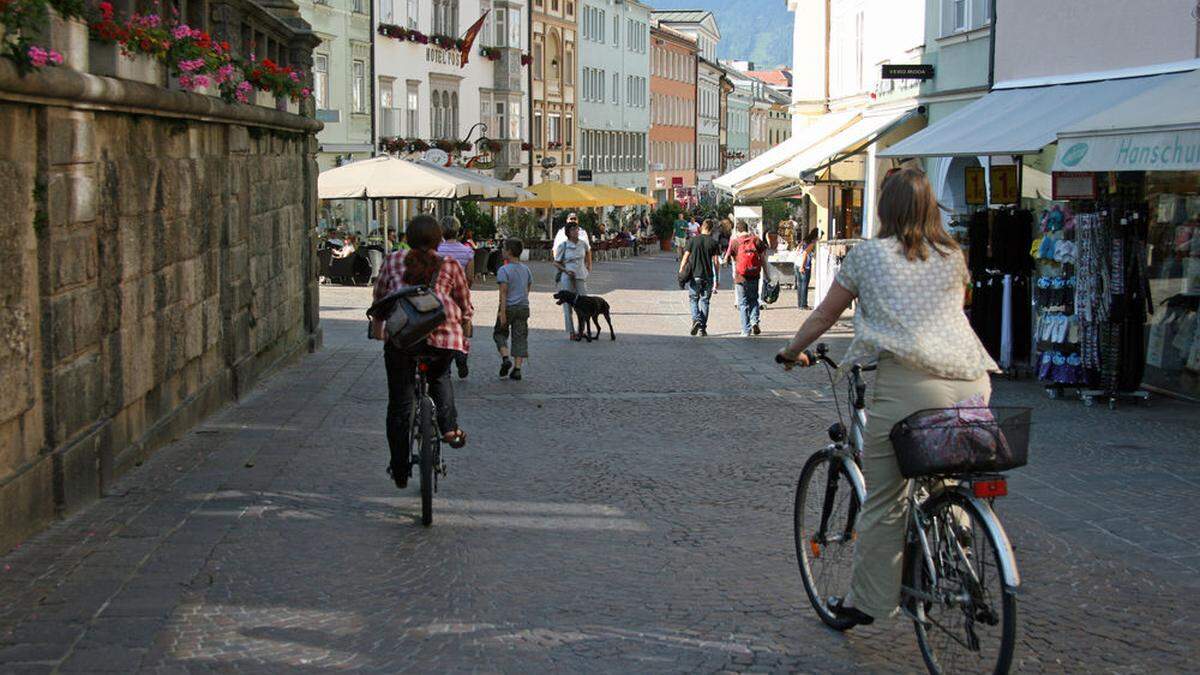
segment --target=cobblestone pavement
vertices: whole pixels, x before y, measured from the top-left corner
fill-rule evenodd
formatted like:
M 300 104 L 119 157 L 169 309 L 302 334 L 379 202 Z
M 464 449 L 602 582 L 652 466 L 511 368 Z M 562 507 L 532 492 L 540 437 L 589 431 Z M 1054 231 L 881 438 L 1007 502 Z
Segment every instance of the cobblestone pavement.
M 603 263 L 590 284 L 611 302 L 619 340 L 576 345 L 565 340 L 544 267 L 537 267 L 530 363 L 523 383 L 499 381 L 489 332 L 497 294 L 490 285 L 478 289 L 479 326 L 470 379 L 455 385 L 470 446 L 447 454 L 450 471 L 435 499 L 435 525 L 421 528 L 415 489 L 398 492 L 385 475 L 384 379 L 378 345 L 363 341 L 367 288 L 331 288 L 322 293 L 326 349 L 275 375 L 263 387 L 162 450 L 121 482 L 116 493 L 0 557 L 0 671 L 434 671 L 920 671 L 912 628 L 900 622 L 842 635 L 823 629 L 806 603 L 794 560 L 790 520 L 794 481 L 808 452 L 819 445 L 832 413 L 821 371 L 782 374 L 768 360 L 801 315 L 781 305 L 766 311 L 762 338 L 737 338 L 730 291 L 717 294 L 713 336 L 690 339 L 684 298 L 672 290 L 669 257 Z M 1024 671 L 1162 672 L 1192 670 L 1199 637 L 1200 417 L 1195 406 L 1158 399 L 1149 408 L 1085 409 L 1077 402 L 1049 401 L 1030 383 L 998 381 L 997 401 L 1037 405 L 1032 464 L 1011 476 L 1011 496 L 998 502 L 1023 571 L 1017 668 Z

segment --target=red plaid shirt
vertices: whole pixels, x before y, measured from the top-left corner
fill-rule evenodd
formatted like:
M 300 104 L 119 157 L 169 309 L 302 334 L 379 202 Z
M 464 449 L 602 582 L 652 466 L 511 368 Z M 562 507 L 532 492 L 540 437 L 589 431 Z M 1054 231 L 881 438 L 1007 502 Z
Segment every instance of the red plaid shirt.
M 461 266 L 450 257 L 444 257 L 433 290 L 444 306 L 447 319 L 428 336 L 427 343 L 433 347 L 469 353 L 470 343 L 464 332 L 464 324 L 469 324 L 474 316 L 467 279 Z M 404 286 L 403 277 L 405 269 L 404 261 L 408 250 L 401 250 L 391 254 L 384 263 L 374 289 L 374 300 L 378 300 Z

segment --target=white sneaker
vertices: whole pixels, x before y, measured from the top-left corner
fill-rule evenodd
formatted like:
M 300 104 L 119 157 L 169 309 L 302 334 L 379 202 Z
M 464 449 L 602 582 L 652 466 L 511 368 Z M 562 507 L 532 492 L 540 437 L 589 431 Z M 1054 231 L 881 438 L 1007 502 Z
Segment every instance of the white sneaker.
M 742 337 L 750 337 L 751 335 L 751 333 L 747 331 L 740 332 Z

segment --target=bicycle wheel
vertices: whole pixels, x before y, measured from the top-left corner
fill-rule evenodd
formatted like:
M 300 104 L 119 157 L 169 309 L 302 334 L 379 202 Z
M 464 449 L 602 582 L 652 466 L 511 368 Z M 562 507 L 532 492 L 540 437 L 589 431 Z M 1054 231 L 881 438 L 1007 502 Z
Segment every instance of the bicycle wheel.
M 433 402 L 429 397 L 421 398 L 418 419 L 420 427 L 420 486 L 422 517 L 422 524 L 429 527 L 432 522 L 432 505 L 434 473 L 434 467 L 436 459 L 436 446 L 438 442 L 436 426 L 433 419 Z
M 921 652 L 930 673 L 974 672 L 1007 673 L 1011 664 L 1016 633 L 1016 600 L 1014 592 L 1004 586 L 999 546 L 983 523 L 982 515 L 965 495 L 949 489 L 922 504 L 937 583 L 933 583 L 919 545 L 911 546 L 907 558 L 914 587 L 924 599 L 924 621 L 913 620 Z
M 855 532 L 854 528 L 860 504 L 842 459 L 825 450 L 812 455 L 803 468 L 796 489 L 794 515 L 794 534 L 797 557 L 802 580 L 810 602 L 823 622 L 836 630 L 847 630 L 853 622 L 837 617 L 827 608 L 832 597 L 844 598 L 850 587 Z

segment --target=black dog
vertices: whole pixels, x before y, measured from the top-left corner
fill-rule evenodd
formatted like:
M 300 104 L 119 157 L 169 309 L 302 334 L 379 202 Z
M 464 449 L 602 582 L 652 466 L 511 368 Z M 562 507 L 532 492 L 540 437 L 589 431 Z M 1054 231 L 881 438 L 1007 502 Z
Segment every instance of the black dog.
M 573 308 L 576 314 L 582 337 L 589 342 L 600 337 L 602 328 L 598 318 L 602 315 L 606 320 L 610 330 L 611 339 L 616 340 L 610 315 L 610 307 L 606 300 L 598 296 L 581 295 L 570 291 L 560 290 L 553 295 L 558 305 L 567 304 Z M 596 332 L 594 336 L 590 334 L 591 322 L 595 323 Z

